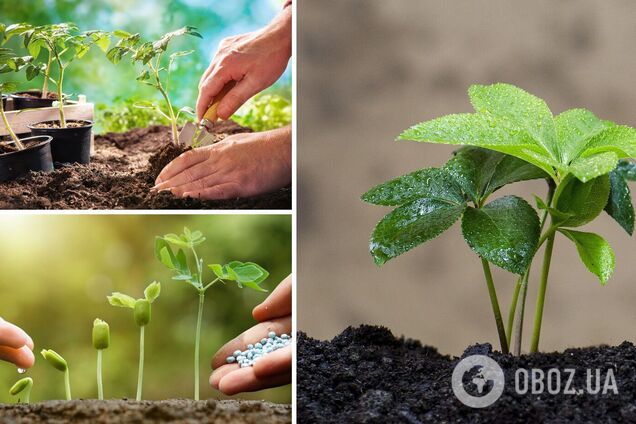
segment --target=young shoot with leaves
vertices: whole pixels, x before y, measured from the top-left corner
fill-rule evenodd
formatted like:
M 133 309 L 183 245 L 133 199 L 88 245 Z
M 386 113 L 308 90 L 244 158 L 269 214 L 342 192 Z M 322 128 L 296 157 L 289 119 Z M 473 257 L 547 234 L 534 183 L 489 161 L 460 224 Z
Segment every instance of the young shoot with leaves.
M 140 329 L 140 335 L 139 364 L 136 400 L 140 401 L 142 396 L 144 361 L 144 346 L 145 326 L 148 325 L 151 319 L 151 304 L 159 297 L 161 289 L 160 283 L 154 282 L 146 287 L 143 298 L 136 299 L 123 293 L 115 292 L 110 296 L 107 296 L 109 303 L 113 306 L 133 309 L 135 322 Z
M 137 75 L 137 80 L 158 90 L 164 101 L 163 107 L 156 102 L 150 101 L 136 103 L 137 107 L 155 110 L 167 119 L 170 123 L 172 131 L 172 141 L 175 145 L 179 145 L 177 124 L 181 113 L 194 114 L 192 108 L 184 107 L 175 112 L 170 96 L 170 80 L 174 62 L 178 58 L 192 54 L 194 50 L 173 52 L 166 60 L 165 54 L 171 41 L 175 38 L 186 35 L 203 38 L 194 27 L 188 26 L 164 35 L 158 40 L 153 42 L 142 42 L 139 34 L 131 34 L 124 31 L 114 31 L 113 34 L 120 39 L 116 45 L 108 51 L 107 56 L 110 61 L 115 64 L 119 63 L 123 57 L 129 56 L 133 64 L 139 63 L 143 64 L 143 70 Z
M 46 361 L 52 366 L 59 371 L 64 372 L 65 384 L 65 388 L 66 400 L 71 400 L 70 371 L 67 363 L 65 359 L 55 351 L 51 349 L 42 349 L 41 354 Z
M 461 217 L 463 235 L 470 248 L 480 256 L 502 350 L 507 353 L 514 337 L 514 353 L 520 354 L 526 296 L 531 264 L 540 247 L 545 244 L 530 351 L 538 349 L 548 277 L 556 232 L 561 233 L 575 244 L 582 262 L 605 285 L 614 270 L 614 252 L 600 235 L 572 230 L 590 222 L 605 210 L 631 235 L 634 228 L 634 210 L 626 181 L 635 179 L 636 165 L 626 159 L 636 157 L 636 129 L 599 119 L 586 109 L 571 109 L 554 117 L 544 101 L 510 84 L 495 84 L 489 86 L 475 85 L 470 87 L 469 96 L 476 112 L 449 115 L 416 125 L 402 133 L 398 139 L 465 146 L 441 168 L 422 169 L 379 185 L 364 194 L 362 200 L 373 204 L 398 207 L 380 221 L 372 235 L 370 249 L 376 263 L 380 265 L 441 234 Z M 510 183 L 544 177 L 548 184 L 547 197 L 535 199 L 541 218 L 528 202 L 517 196 L 506 196 L 487 202 L 493 192 Z M 518 275 L 505 328 L 489 263 Z
M 204 304 L 206 291 L 218 282 L 224 283 L 230 281 L 236 282 L 239 288 L 247 287 L 260 292 L 268 292 L 259 285 L 269 276 L 269 272 L 256 263 L 248 262 L 232 261 L 225 265 L 217 264 L 206 265 L 213 273 L 215 277 L 210 279 L 204 279 L 204 261 L 199 256 L 195 248 L 206 240 L 201 231 L 191 231 L 185 227 L 182 235 L 167 234 L 162 237 L 157 237 L 155 241 L 155 255 L 158 260 L 175 274 L 173 280 L 184 281 L 191 285 L 198 293 L 199 299 L 195 338 L 194 367 L 194 399 L 199 401 L 199 390 L 200 338 Z M 185 251 L 191 252 L 190 265 Z M 175 254 L 171 246 L 178 249 Z

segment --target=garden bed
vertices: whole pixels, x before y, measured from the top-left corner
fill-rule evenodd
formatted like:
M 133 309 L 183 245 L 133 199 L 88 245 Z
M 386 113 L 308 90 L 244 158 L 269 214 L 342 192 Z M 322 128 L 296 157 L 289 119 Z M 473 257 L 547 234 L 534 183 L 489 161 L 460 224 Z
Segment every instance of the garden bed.
M 243 423 L 247 424 L 258 423 L 278 424 L 291 422 L 291 406 L 257 401 L 216 400 L 196 401 L 181 399 L 159 401 L 142 401 L 112 400 L 102 401 L 94 400 L 48 401 L 39 403 L 14 405 L 0 404 L 0 423 L 20 423 L 24 424 L 53 422 L 58 423 L 119 423 L 123 422 L 138 423 L 194 422 L 199 423 Z
M 484 409 L 473 409 L 463 405 L 454 395 L 451 386 L 452 371 L 460 358 L 441 355 L 435 348 L 421 345 L 418 341 L 394 337 L 390 331 L 381 327 L 364 326 L 357 328 L 349 328 L 330 341 L 318 341 L 300 332 L 298 339 L 298 378 L 297 401 L 299 422 L 328 423 L 384 423 L 389 422 L 422 423 L 456 422 L 469 423 L 497 423 L 636 422 L 636 406 L 633 401 L 636 394 L 636 347 L 627 341 L 616 347 L 605 346 L 566 350 L 561 353 L 541 353 L 516 357 L 493 352 L 489 344 L 474 345 L 466 349 L 462 357 L 477 354 L 486 355 L 496 360 L 504 371 L 506 381 L 504 393 L 494 404 Z M 520 395 L 515 392 L 514 375 L 518 368 L 539 368 L 545 370 L 555 367 L 560 369 L 575 368 L 574 387 L 585 387 L 585 369 L 613 369 L 619 394 L 595 395 L 586 394 L 578 395 L 558 394 Z
M 95 137 L 95 151 L 89 165 L 75 165 L 58 169 L 50 173 L 33 173 L 13 181 L 0 184 L 0 208 L 5 209 L 287 209 L 291 208 L 291 188 L 287 187 L 272 193 L 248 198 L 213 201 L 177 198 L 168 192 L 153 194 L 149 190 L 154 184 L 154 180 L 165 164 L 176 155 L 174 151 L 166 158 L 164 148 L 170 140 L 170 128 L 165 126 L 153 126 L 120 133 L 109 133 Z M 219 140 L 231 134 L 250 131 L 232 122 L 223 122 L 215 126 Z

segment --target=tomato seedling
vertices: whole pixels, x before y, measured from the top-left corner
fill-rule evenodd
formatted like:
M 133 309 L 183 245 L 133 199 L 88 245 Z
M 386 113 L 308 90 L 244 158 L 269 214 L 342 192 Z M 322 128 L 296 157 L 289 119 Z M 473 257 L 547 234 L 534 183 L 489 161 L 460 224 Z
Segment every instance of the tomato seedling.
M 163 107 L 157 103 L 149 101 L 136 103 L 137 107 L 155 110 L 167 119 L 170 123 L 172 131 L 172 141 L 175 145 L 179 145 L 177 124 L 181 113 L 194 114 L 193 110 L 188 107 L 184 107 L 175 112 L 170 96 L 170 80 L 174 62 L 178 58 L 192 54 L 194 50 L 173 52 L 166 60 L 164 55 L 168 48 L 169 44 L 174 38 L 186 35 L 202 38 L 195 28 L 190 26 L 186 26 L 180 29 L 165 34 L 159 40 L 142 42 L 140 34 L 131 34 L 124 31 L 114 31 L 113 34 L 120 39 L 116 45 L 107 52 L 108 59 L 115 64 L 119 63 L 123 57 L 129 56 L 133 64 L 139 63 L 143 65 L 143 70 L 138 74 L 137 80 L 142 83 L 154 87 L 161 95 L 164 101 Z
M 109 303 L 113 306 L 133 309 L 135 322 L 140 329 L 139 365 L 136 398 L 137 401 L 141 401 L 143 381 L 144 359 L 144 332 L 145 326 L 151 321 L 151 304 L 159 297 L 161 288 L 159 282 L 153 282 L 145 288 L 143 298 L 137 299 L 119 292 L 114 292 L 111 296 L 107 296 Z
M 194 399 L 199 401 L 199 389 L 200 337 L 205 296 L 206 291 L 216 283 L 231 281 L 236 282 L 239 288 L 247 287 L 262 292 L 267 292 L 259 286 L 269 275 L 268 271 L 256 263 L 248 262 L 232 261 L 225 265 L 217 264 L 206 265 L 214 273 L 214 278 L 204 280 L 204 261 L 199 256 L 195 248 L 206 240 L 201 231 L 191 231 L 185 227 L 182 235 L 167 234 L 162 237 L 157 237 L 155 241 L 155 255 L 158 260 L 175 274 L 174 280 L 184 281 L 191 285 L 197 291 L 199 299 L 195 338 L 194 369 Z M 190 268 L 186 252 L 190 252 L 192 256 Z M 175 254 L 171 246 L 178 248 Z
M 56 369 L 64 373 L 65 383 L 65 392 L 67 400 L 71 400 L 70 374 L 68 365 L 65 359 L 55 351 L 51 349 L 42 349 L 41 354 L 48 363 Z
M 443 167 L 423 169 L 376 186 L 361 197 L 371 204 L 398 207 L 378 222 L 371 238 L 370 249 L 376 263 L 380 265 L 437 236 L 449 228 L 461 217 L 463 235 L 470 248 L 480 257 L 502 350 L 507 353 L 514 335 L 514 353 L 520 354 L 526 294 L 531 264 L 539 248 L 545 244 L 543 264 L 541 269 L 530 352 L 538 351 L 546 291 L 555 237 L 558 231 L 574 243 L 583 263 L 604 285 L 612 274 L 615 263 L 614 254 L 608 243 L 597 234 L 572 230 L 592 221 L 604 210 L 631 235 L 634 228 L 634 211 L 627 181 L 636 179 L 636 165 L 626 159 L 636 157 L 636 129 L 600 119 L 586 109 L 573 109 L 554 116 L 544 101 L 510 84 L 495 84 L 490 86 L 472 85 L 468 94 L 476 113 L 452 114 L 415 125 L 402 133 L 397 139 L 464 146 Z M 505 196 L 487 203 L 491 194 L 505 185 L 520 181 L 545 178 L 548 184 L 547 197 L 535 199 L 541 218 L 530 204 L 518 196 Z M 489 263 L 518 275 L 505 329 Z

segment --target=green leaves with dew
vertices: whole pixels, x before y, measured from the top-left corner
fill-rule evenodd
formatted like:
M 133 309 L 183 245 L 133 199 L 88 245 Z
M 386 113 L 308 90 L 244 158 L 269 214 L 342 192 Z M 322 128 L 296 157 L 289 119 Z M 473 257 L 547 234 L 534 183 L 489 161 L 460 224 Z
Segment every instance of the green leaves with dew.
M 599 235 L 593 233 L 574 231 L 575 230 L 558 229 L 561 233 L 574 242 L 580 257 L 587 269 L 598 277 L 601 284 L 605 285 L 613 273 L 615 265 L 615 255 L 610 245 Z
M 608 200 L 610 189 L 609 177 L 604 175 L 587 182 L 583 182 L 575 178 L 571 178 L 563 182 L 561 187 L 561 191 L 557 193 L 556 210 L 568 218 L 562 220 L 557 218 L 560 227 L 578 227 L 590 222 L 594 219 L 602 212 L 606 205 Z
M 605 211 L 631 236 L 634 230 L 635 213 L 628 181 L 632 181 L 636 180 L 636 164 L 630 162 L 622 159 L 618 164 L 616 168 L 609 174 L 610 182 L 610 190 L 609 199 L 605 207 Z

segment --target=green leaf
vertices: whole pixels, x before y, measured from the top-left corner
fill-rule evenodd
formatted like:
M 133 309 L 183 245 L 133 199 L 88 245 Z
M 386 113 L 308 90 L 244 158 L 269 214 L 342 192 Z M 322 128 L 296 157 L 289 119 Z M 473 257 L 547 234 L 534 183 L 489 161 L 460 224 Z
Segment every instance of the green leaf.
M 169 244 L 161 237 L 157 237 L 155 240 L 155 257 L 163 264 L 168 268 L 173 270 L 177 268 L 177 261 L 175 256 Z
M 216 276 L 221 279 L 226 279 L 229 277 L 227 273 L 226 271 L 225 273 L 224 267 L 220 264 L 211 264 L 207 266 L 209 267 L 207 268 L 211 269 Z
M 101 34 L 103 35 L 99 35 L 95 43 L 103 52 L 107 52 L 109 48 L 111 42 L 110 38 L 108 34 Z
M 425 242 L 436 237 L 450 227 L 461 215 L 466 207 L 466 203 L 458 204 L 436 199 L 422 198 L 413 201 L 399 207 L 384 217 L 377 225 L 372 235 L 370 243 L 370 251 L 377 265 L 381 265 Z
M 254 263 L 245 263 L 239 266 L 232 268 L 236 276 L 237 281 L 243 284 L 250 283 L 255 283 L 257 284 L 265 280 L 269 274 L 269 273 L 261 267 Z
M 582 261 L 590 272 L 596 275 L 602 284 L 606 284 L 613 272 L 615 264 L 615 258 L 613 250 L 607 242 L 600 236 L 596 234 L 562 229 L 558 230 L 575 243 L 577 250 Z
M 534 255 L 540 235 L 540 229 L 539 218 L 535 210 L 524 200 L 516 196 L 505 196 L 494 201 L 479 209 L 469 207 L 464 213 L 462 221 L 462 231 L 465 239 L 469 245 L 479 256 L 500 267 L 516 274 L 524 274 Z
M 119 38 L 126 38 L 131 37 L 132 34 L 122 30 L 115 30 L 111 33 L 115 36 Z
M 159 297 L 161 290 L 161 284 L 155 281 L 148 285 L 144 291 L 144 295 L 146 299 L 147 300 L 151 303 L 152 303 Z
M 378 205 L 393 206 L 401 205 L 422 197 L 444 200 L 460 204 L 464 202 L 463 195 L 460 188 L 448 174 L 443 170 L 435 168 L 427 168 L 394 179 L 374 187 L 362 196 L 362 200 L 366 202 Z
M 609 125 L 598 118 L 591 112 L 585 109 L 572 109 L 561 113 L 554 118 L 560 153 L 561 151 L 561 161 L 568 165 L 573 159 L 577 158 L 584 149 L 590 139 L 606 129 Z
M 471 102 L 477 112 L 490 114 L 498 118 L 508 121 L 528 134 L 555 159 L 559 158 L 556 131 L 553 116 L 545 101 L 515 86 L 508 84 L 498 83 L 486 86 L 482 85 L 472 85 L 468 91 Z
M 627 160 L 620 160 L 617 166 L 616 171 L 620 173 L 626 180 L 631 181 L 636 181 L 636 163 L 633 163 Z
M 130 296 L 124 294 L 119 292 L 114 292 L 111 296 L 107 296 L 109 303 L 113 306 L 130 308 L 134 308 L 136 300 Z
M 633 234 L 634 228 L 635 214 L 630 191 L 623 172 L 618 166 L 617 169 L 613 171 L 609 174 L 610 182 L 610 190 L 609 199 L 604 209 L 613 219 L 621 225 L 629 235 Z
M 591 221 L 599 215 L 603 210 L 608 200 L 610 189 L 609 175 L 603 175 L 585 183 L 575 178 L 570 178 L 562 182 L 563 188 L 558 196 L 555 209 L 562 213 L 571 215 L 572 216 L 559 225 L 566 227 L 577 227 L 585 224 Z
M 591 139 L 585 148 L 581 155 L 584 156 L 589 156 L 593 154 L 608 151 L 616 153 L 621 158 L 629 157 L 633 158 L 636 157 L 636 129 L 625 126 L 608 123 L 608 128 Z
M 444 169 L 460 184 L 462 188 L 469 196 L 473 202 L 478 203 L 498 189 L 508 184 L 520 181 L 549 177 L 546 173 L 530 163 L 506 154 L 476 147 L 464 147 L 456 152 L 453 158 L 444 165 Z
M 618 161 L 618 155 L 614 152 L 603 152 L 587 157 L 580 157 L 574 160 L 568 168 L 568 171 L 575 175 L 580 180 L 584 182 L 588 181 L 599 176 L 604 175 L 612 171 L 615 167 Z
M 185 253 L 183 249 L 179 249 L 175 258 L 176 260 L 176 266 L 177 270 L 183 274 L 190 274 L 189 269 L 187 263 L 187 258 Z

